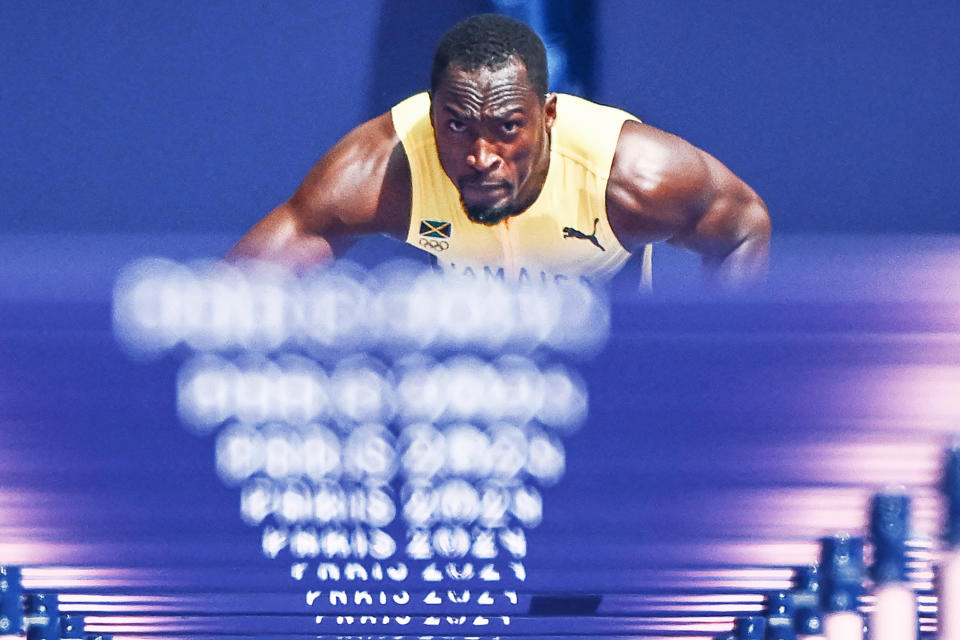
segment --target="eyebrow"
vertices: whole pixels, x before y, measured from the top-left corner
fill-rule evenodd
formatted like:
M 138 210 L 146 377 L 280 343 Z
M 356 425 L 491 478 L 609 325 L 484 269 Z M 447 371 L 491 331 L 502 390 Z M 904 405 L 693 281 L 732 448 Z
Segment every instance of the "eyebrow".
M 491 115 L 492 118 L 497 119 L 505 119 L 517 113 L 525 113 L 525 108 L 518 106 L 514 106 L 495 111 Z
M 450 114 L 454 117 L 461 120 L 472 119 L 476 117 L 466 112 L 460 111 L 449 105 L 444 105 L 441 110 Z
M 525 109 L 520 106 L 514 106 L 505 108 L 495 111 L 490 114 L 490 118 L 497 120 L 503 120 L 517 113 L 524 113 Z M 444 105 L 441 110 L 446 112 L 458 119 L 476 119 L 475 115 L 460 111 L 449 105 Z

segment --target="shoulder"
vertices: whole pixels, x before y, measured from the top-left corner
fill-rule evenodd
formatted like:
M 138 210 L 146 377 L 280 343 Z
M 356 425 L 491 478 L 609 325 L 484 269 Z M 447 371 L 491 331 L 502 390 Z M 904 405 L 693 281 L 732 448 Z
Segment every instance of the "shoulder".
M 709 181 L 710 170 L 703 152 L 680 137 L 636 121 L 628 121 L 623 124 L 618 141 L 611 169 L 610 181 L 619 189 L 626 191 L 630 196 L 655 202 L 682 201 L 701 192 Z
M 343 183 L 352 183 L 380 178 L 385 164 L 400 144 L 389 113 L 385 113 L 356 127 L 345 136 L 320 159 L 310 173 L 318 178 L 335 176 Z
M 405 234 L 406 221 L 403 217 L 409 218 L 409 201 L 410 181 L 409 166 L 392 121 L 391 114 L 387 112 L 360 125 L 347 134 L 316 163 L 290 202 L 300 209 L 311 212 L 313 218 L 321 222 L 333 219 L 360 232 L 385 232 L 393 234 Z
M 630 245 L 661 240 L 676 240 L 695 233 L 703 234 L 707 226 L 719 224 L 732 228 L 769 228 L 769 222 L 764 205 L 754 191 L 716 158 L 679 137 L 639 122 L 626 122 L 619 138 L 606 195 L 608 215 L 616 234 Z
M 636 121 L 628 121 L 623 123 L 613 160 L 606 195 L 608 216 L 616 233 L 628 247 L 669 239 L 695 219 L 709 204 L 712 197 L 712 172 L 706 154 L 682 138 Z

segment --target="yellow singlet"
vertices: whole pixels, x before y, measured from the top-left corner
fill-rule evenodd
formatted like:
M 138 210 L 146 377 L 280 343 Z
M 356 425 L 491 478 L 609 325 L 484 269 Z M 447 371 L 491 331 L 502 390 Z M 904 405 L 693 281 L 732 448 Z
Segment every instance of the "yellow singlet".
M 569 95 L 558 94 L 557 115 L 551 134 L 550 165 L 542 191 L 528 210 L 490 226 L 471 221 L 463 209 L 457 188 L 442 169 L 429 116 L 430 101 L 427 93 L 416 94 L 395 106 L 391 111 L 394 125 L 410 164 L 412 187 L 411 219 L 406 242 L 433 254 L 445 270 L 477 277 L 494 277 L 510 281 L 548 282 L 556 279 L 581 277 L 600 283 L 615 274 L 630 256 L 611 231 L 606 212 L 606 187 L 622 123 L 636 118 L 626 112 Z M 651 280 L 651 245 L 644 246 L 641 284 L 649 287 Z

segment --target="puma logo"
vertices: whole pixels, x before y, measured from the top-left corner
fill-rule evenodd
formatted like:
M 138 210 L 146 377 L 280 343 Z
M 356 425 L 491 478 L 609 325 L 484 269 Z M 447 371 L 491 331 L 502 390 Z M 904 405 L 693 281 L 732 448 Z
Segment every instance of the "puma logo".
M 576 238 L 588 240 L 602 251 L 606 250 L 600 243 L 596 237 L 596 234 L 599 218 L 595 218 L 593 233 L 588 235 L 583 232 L 571 227 L 565 227 L 562 229 L 564 238 Z

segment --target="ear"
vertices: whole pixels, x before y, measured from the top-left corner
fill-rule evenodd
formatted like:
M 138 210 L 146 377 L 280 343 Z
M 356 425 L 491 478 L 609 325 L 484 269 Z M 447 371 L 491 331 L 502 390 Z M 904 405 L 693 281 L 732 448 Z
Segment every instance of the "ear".
M 549 134 L 555 121 L 557 113 L 556 109 L 557 99 L 556 93 L 550 93 L 546 96 L 543 108 L 544 110 L 544 123 L 546 132 Z

